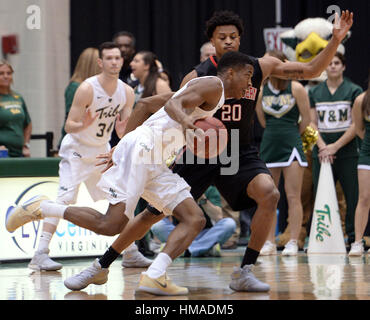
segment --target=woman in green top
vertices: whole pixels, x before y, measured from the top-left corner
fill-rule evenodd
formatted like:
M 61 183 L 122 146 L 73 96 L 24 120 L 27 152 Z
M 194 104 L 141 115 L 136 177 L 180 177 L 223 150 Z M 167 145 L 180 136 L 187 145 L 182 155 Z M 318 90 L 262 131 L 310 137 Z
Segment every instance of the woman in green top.
M 85 49 L 80 55 L 77 62 L 74 72 L 67 87 L 65 91 L 65 117 L 63 126 L 61 132 L 61 137 L 58 146 L 58 150 L 62 140 L 66 134 L 64 129 L 65 123 L 69 113 L 73 100 L 76 91 L 80 84 L 81 83 L 88 78 L 96 75 L 101 72 L 101 71 L 97 62 L 99 55 L 98 49 L 89 47 Z
M 286 244 L 282 254 L 285 255 L 296 255 L 298 251 L 298 246 L 297 242 L 301 228 L 303 212 L 301 198 L 301 191 L 304 171 L 304 167 L 307 167 L 307 163 L 304 153 L 300 135 L 310 123 L 309 102 L 307 93 L 303 86 L 297 81 L 282 80 L 271 76 L 268 81 L 264 86 L 260 93 L 256 107 L 257 116 L 261 124 L 265 128 L 262 139 L 260 149 L 260 157 L 265 162 L 271 173 L 275 183 L 278 187 L 281 173 L 283 173 L 285 181 L 285 189 L 287 197 L 290 234 L 290 241 Z M 271 229 L 267 240 L 260 253 L 262 255 L 276 254 L 275 234 L 276 216 L 273 225 Z M 287 59 L 283 53 L 278 51 L 272 51 L 267 53 L 283 61 Z M 302 121 L 298 124 L 300 116 Z
M 0 60 L 0 149 L 7 149 L 9 157 L 30 157 L 29 142 L 31 137 L 32 127 L 31 120 L 24 100 L 21 95 L 11 90 L 11 85 L 13 81 L 13 75 L 14 71 L 11 65 L 7 62 L 3 60 Z
M 341 53 L 337 52 L 327 68 L 327 80 L 310 89 L 309 94 L 311 109 L 311 116 L 313 123 L 313 127 L 317 127 L 319 133 L 317 143 L 313 150 L 312 157 L 313 162 L 312 167 L 314 194 L 316 194 L 321 162 L 328 161 L 332 164 L 333 174 L 335 183 L 339 180 L 343 191 L 346 202 L 345 230 L 348 237 L 348 242 L 351 243 L 355 240 L 354 225 L 354 219 L 358 196 L 357 162 L 358 160 L 358 147 L 356 139 L 355 129 L 351 114 L 352 107 L 356 97 L 362 93 L 363 89 L 343 76 L 345 68 L 345 58 Z
M 351 245 L 351 249 L 348 255 L 355 256 L 359 256 L 363 254 L 364 250 L 362 238 L 368 221 L 370 206 L 370 79 L 367 91 L 358 96 L 355 100 L 352 113 L 355 126 L 356 133 L 362 140 L 360 154 L 357 167 L 359 190 L 359 196 L 355 214 L 355 241 Z M 368 252 L 370 254 L 370 248 Z

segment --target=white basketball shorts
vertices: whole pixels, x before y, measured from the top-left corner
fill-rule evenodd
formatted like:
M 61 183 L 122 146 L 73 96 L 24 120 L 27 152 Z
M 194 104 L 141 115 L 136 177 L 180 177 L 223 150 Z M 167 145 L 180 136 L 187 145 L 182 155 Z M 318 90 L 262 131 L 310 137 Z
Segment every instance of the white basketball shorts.
M 107 200 L 112 204 L 116 204 L 123 201 L 126 205 L 126 209 L 125 213 L 129 219 L 134 218 L 134 211 L 140 196 L 151 204 L 153 207 L 167 215 L 171 215 L 175 207 L 187 198 L 192 198 L 190 191 L 190 186 L 178 175 L 173 173 L 163 162 L 159 164 L 143 161 L 143 156 L 146 152 L 150 152 L 154 146 L 154 133 L 149 127 L 141 126 L 128 134 L 119 142 L 114 151 L 112 160 L 114 165 L 102 175 L 102 177 L 97 186 L 105 192 Z
M 59 165 L 59 179 L 58 202 L 68 204 L 73 204 L 77 201 L 78 190 L 81 183 L 84 182 L 89 193 L 94 201 L 96 201 L 104 199 L 104 194 L 97 186 L 98 181 L 100 180 L 102 167 L 96 167 L 97 160 L 96 156 L 102 153 L 107 153 L 110 149 L 109 143 L 102 146 L 89 146 L 81 143 L 71 136 L 67 134 L 62 141 L 59 155 L 62 159 Z

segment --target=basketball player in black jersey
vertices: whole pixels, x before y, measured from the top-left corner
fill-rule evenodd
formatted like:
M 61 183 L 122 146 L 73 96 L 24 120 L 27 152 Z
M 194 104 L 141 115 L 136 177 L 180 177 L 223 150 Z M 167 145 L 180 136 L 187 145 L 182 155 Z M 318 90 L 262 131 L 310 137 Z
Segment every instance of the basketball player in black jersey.
M 212 164 L 181 164 L 186 157 L 186 151 L 173 167 L 173 171 L 183 177 L 191 187 L 193 198 L 197 200 L 212 183 L 216 186 L 232 208 L 237 211 L 257 205 L 257 209 L 252 220 L 250 241 L 244 255 L 240 269 L 236 267 L 231 277 L 230 288 L 237 291 L 266 291 L 270 289 L 269 285 L 256 279 L 251 270 L 267 237 L 276 211 L 279 193 L 265 165 L 259 158 L 257 151 L 250 143 L 253 117 L 260 86 L 262 81 L 270 76 L 286 79 L 299 80 L 312 78 L 318 76 L 325 69 L 332 59 L 340 43 L 344 38 L 353 23 L 353 14 L 347 11 L 342 13 L 341 18 L 336 17 L 337 28 L 333 28 L 333 36 L 324 50 L 314 59 L 310 63 L 284 62 L 270 56 L 259 58 L 250 57 L 253 61 L 254 73 L 252 79 L 252 87 L 245 93 L 244 98 L 237 100 L 230 97 L 226 97 L 225 105 L 214 116 L 224 122 L 229 134 L 229 138 L 233 136 L 233 129 L 237 129 L 239 140 L 237 158 L 233 157 L 227 165 L 220 162 Z M 196 77 L 216 74 L 218 60 L 228 51 L 238 51 L 243 27 L 241 19 L 234 13 L 227 11 L 216 12 L 207 23 L 207 34 L 216 50 L 216 55 L 211 57 L 199 65 L 182 80 L 182 86 L 190 80 Z M 107 268 L 130 243 L 140 238 L 150 229 L 151 225 L 162 219 L 164 215 L 149 206 L 146 210 L 137 216 L 125 228 L 120 235 L 99 261 L 104 264 L 103 268 Z M 135 119 L 133 114 L 126 128 L 126 133 L 142 123 L 150 114 L 163 106 L 169 97 L 156 97 L 148 98 L 141 102 L 141 106 L 148 105 L 147 109 L 140 114 L 140 107 L 136 107 Z M 222 174 L 221 169 L 231 169 L 235 160 L 238 164 L 238 171 L 233 174 Z M 184 216 L 182 222 L 190 225 L 193 218 Z M 228 151 L 233 150 L 233 141 L 229 140 Z

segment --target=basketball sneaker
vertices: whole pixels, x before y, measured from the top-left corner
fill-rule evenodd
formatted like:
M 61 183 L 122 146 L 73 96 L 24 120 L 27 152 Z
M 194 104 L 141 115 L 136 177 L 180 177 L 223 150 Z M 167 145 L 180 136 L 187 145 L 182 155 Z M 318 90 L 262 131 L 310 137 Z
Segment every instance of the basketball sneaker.
M 260 252 L 260 255 L 264 256 L 269 255 L 276 255 L 277 253 L 277 251 L 276 244 L 272 243 L 271 241 L 267 240 L 263 246 Z
M 43 271 L 41 270 L 50 271 L 54 271 L 58 270 L 62 268 L 62 264 L 56 262 L 51 259 L 48 254 L 49 254 L 50 250 L 46 248 L 46 249 L 38 251 L 36 251 L 32 259 L 28 265 L 28 268 L 38 271 Z
M 229 285 L 230 288 L 235 291 L 258 292 L 266 292 L 270 290 L 270 286 L 268 284 L 264 283 L 256 278 L 252 272 L 253 265 L 246 265 L 242 268 L 234 267 L 234 271 L 231 276 L 231 281 Z
M 137 288 L 135 292 L 143 292 L 150 293 L 155 295 L 168 296 L 187 295 L 189 290 L 185 287 L 178 286 L 172 282 L 166 273 L 160 277 L 155 279 L 151 278 L 146 274 L 142 273 L 140 278 L 138 290 Z
M 298 245 L 297 240 L 289 240 L 289 241 L 285 246 L 284 250 L 282 251 L 282 255 L 287 256 L 294 256 L 298 254 Z
M 12 209 L 6 217 L 6 229 L 10 232 L 14 231 L 21 226 L 27 223 L 35 220 L 39 220 L 43 218 L 42 213 L 40 207 L 41 202 L 50 198 L 43 196 L 38 196 L 40 195 L 33 197 L 21 205 L 19 205 Z
M 124 251 L 122 255 L 122 261 L 121 265 L 124 267 L 129 268 L 142 268 L 150 266 L 153 261 L 147 258 L 139 251 L 137 247 L 136 248 L 136 249 L 128 251 L 128 252 Z
M 70 277 L 65 280 L 64 284 L 68 289 L 73 290 L 82 290 L 90 284 L 102 285 L 107 282 L 108 278 L 109 268 L 102 268 L 99 262 L 99 259 L 97 258 L 92 265 L 84 270 L 78 274 Z
M 364 252 L 364 248 L 362 240 L 361 240 L 357 242 L 353 242 L 351 245 L 351 248 L 349 253 L 347 254 L 350 256 L 361 256 Z

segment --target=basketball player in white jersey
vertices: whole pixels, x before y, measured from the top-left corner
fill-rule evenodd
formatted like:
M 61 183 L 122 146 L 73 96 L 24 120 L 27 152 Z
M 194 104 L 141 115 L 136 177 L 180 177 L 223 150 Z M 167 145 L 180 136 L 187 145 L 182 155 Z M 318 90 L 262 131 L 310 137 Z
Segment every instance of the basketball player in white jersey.
M 227 52 L 219 62 L 217 76 L 202 77 L 191 80 L 170 99 L 164 106 L 141 125 L 123 137 L 115 149 L 112 158 L 114 165 L 104 172 L 98 185 L 105 193 L 110 203 L 106 216 L 91 208 L 70 207 L 50 201 L 38 196 L 15 208 L 7 217 L 6 225 L 9 232 L 30 221 L 50 217 L 62 218 L 100 234 L 113 235 L 121 232 L 133 217 L 135 207 L 140 196 L 152 204 L 166 215 L 173 215 L 179 222 L 169 237 L 164 249 L 155 259 L 146 272 L 142 273 L 138 290 L 160 295 L 183 295 L 188 293 L 188 288 L 178 286 L 171 282 L 166 274 L 167 268 L 191 243 L 204 226 L 205 219 L 202 211 L 190 194 L 190 186 L 178 175 L 173 173 L 166 165 L 165 160 L 172 150 L 179 150 L 184 144 L 184 131 L 190 132 L 190 137 L 193 137 L 195 120 L 213 115 L 223 105 L 225 98 L 232 97 L 241 98 L 251 85 L 251 79 L 254 70 L 250 58 L 239 52 Z M 96 259 L 92 266 L 73 277 L 66 279 L 65 285 L 72 290 L 80 290 L 91 284 L 104 284 L 107 280 L 108 269 L 103 267 L 104 261 Z M 165 130 L 174 130 L 181 135 L 182 139 L 164 139 L 162 135 L 169 131 Z M 161 161 L 150 161 L 158 149 L 163 150 Z
M 134 101 L 134 93 L 132 88 L 118 79 L 123 62 L 119 48 L 114 43 L 106 42 L 100 46 L 98 63 L 102 71 L 99 75 L 86 79 L 77 90 L 66 122 L 65 129 L 68 134 L 64 138 L 61 144 L 59 155 L 62 159 L 59 168 L 59 188 L 56 202 L 66 205 L 76 203 L 80 183 L 84 182 L 94 202 L 103 199 L 105 197 L 96 186 L 101 176 L 100 170 L 95 165 L 97 155 L 110 149 L 109 142 L 114 126 L 122 137 L 128 118 L 131 113 Z M 46 218 L 43 225 L 43 231 L 40 238 L 39 247 L 29 265 L 30 269 L 51 271 L 61 269 L 62 265 L 54 261 L 48 256 L 49 250 L 49 244 L 59 222 L 59 218 Z M 136 258 L 136 267 L 147 267 L 152 261 L 147 259 L 138 252 L 137 247 L 134 245 L 126 251 L 126 262 L 130 266 L 130 258 Z

